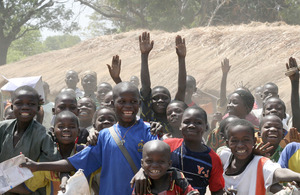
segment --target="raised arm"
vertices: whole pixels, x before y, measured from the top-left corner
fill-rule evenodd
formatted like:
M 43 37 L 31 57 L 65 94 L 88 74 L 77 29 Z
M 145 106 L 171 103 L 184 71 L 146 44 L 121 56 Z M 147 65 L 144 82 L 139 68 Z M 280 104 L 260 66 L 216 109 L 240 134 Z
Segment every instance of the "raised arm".
M 66 172 L 77 171 L 69 161 L 65 159 L 57 161 L 51 162 L 36 162 L 26 158 L 26 163 L 21 164 L 20 167 L 24 167 L 29 168 L 32 172 L 37 171 L 51 171 L 62 172 Z
M 229 59 L 225 58 L 221 63 L 222 75 L 221 85 L 220 92 L 220 99 L 219 106 L 221 107 L 225 105 L 227 101 L 226 93 L 227 77 L 229 71 L 231 67 L 229 64 Z
M 289 63 L 286 64 L 287 71 L 289 71 L 291 69 L 296 69 L 296 72 L 295 70 L 293 75 L 292 73 L 289 77 L 291 82 L 291 103 L 293 119 L 292 118 L 293 126 L 293 127 L 297 128 L 298 132 L 300 132 L 300 120 L 298 120 L 300 116 L 299 94 L 299 72 L 297 63 L 295 59 L 291 57 L 289 59 Z
M 185 41 L 184 37 L 183 40 L 178 34 L 175 40 L 176 46 L 176 51 L 178 58 L 179 71 L 178 74 L 178 90 L 175 97 L 176 100 L 182 101 L 184 102 L 186 86 L 186 63 L 185 65 L 186 49 Z
M 123 81 L 121 80 L 120 76 L 121 66 L 121 60 L 118 55 L 114 56 L 113 55 L 112 61 L 112 65 L 107 64 L 108 69 L 111 77 L 114 81 L 117 84 Z
M 148 62 L 148 58 L 149 54 L 153 47 L 154 43 L 154 41 L 150 41 L 150 33 L 145 32 L 144 31 L 140 37 L 139 35 L 139 42 L 141 54 L 141 86 L 142 84 L 141 91 L 142 95 L 147 95 L 150 93 L 151 87 L 150 75 L 149 71 Z

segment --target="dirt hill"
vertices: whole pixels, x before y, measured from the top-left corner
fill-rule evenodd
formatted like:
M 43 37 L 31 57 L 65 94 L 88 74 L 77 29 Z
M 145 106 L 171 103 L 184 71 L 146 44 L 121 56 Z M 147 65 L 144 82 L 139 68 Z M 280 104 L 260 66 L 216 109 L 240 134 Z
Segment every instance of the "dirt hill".
M 192 75 L 196 78 L 198 88 L 218 94 L 220 86 L 221 74 L 220 63 L 222 59 L 226 57 L 230 59 L 230 63 L 232 67 L 228 76 L 228 92 L 234 91 L 237 83 L 241 81 L 252 90 L 256 87 L 270 81 L 277 83 L 280 90 L 280 96 L 287 104 L 289 110 L 290 106 L 290 81 L 284 74 L 285 68 L 285 64 L 290 56 L 300 59 L 300 26 L 291 26 L 280 23 L 270 24 L 252 23 L 248 25 L 232 26 L 206 27 L 184 30 L 174 33 L 170 33 L 159 31 L 151 31 L 151 38 L 155 43 L 149 58 L 149 63 L 152 86 L 161 85 L 165 86 L 170 89 L 173 97 L 177 86 L 178 63 L 175 48 L 175 37 L 177 34 L 181 35 L 186 39 L 187 51 L 186 61 L 188 74 Z M 52 93 L 56 93 L 65 86 L 64 79 L 65 72 L 70 69 L 76 70 L 80 74 L 86 70 L 93 70 L 97 72 L 98 76 L 98 82 L 103 81 L 113 83 L 109 75 L 106 64 L 111 62 L 112 56 L 118 54 L 122 60 L 122 67 L 121 76 L 123 80 L 129 80 L 131 75 L 140 75 L 140 54 L 138 41 L 138 37 L 144 30 L 137 30 L 120 34 L 103 36 L 93 39 L 85 41 L 71 48 L 45 53 L 27 58 L 19 62 L 0 67 L 0 73 L 8 78 L 26 76 L 33 76 L 42 75 L 44 81 L 49 82 Z

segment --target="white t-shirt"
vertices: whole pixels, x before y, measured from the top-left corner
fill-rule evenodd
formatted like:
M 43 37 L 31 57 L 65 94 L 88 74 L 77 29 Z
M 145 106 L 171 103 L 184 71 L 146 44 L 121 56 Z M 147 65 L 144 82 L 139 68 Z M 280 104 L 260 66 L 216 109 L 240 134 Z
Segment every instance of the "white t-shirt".
M 262 170 L 264 182 L 264 184 L 266 191 L 268 191 L 270 186 L 273 184 L 273 175 L 275 170 L 281 166 L 277 163 L 273 163 L 270 159 L 265 158 L 267 157 L 259 156 L 255 155 L 251 162 L 248 164 L 246 168 L 241 174 L 233 176 L 229 176 L 225 174 L 231 158 L 228 158 L 228 159 L 224 165 L 224 171 L 223 175 L 225 182 L 225 189 L 231 188 L 237 190 L 238 194 L 240 194 L 255 195 L 257 186 L 256 187 L 257 175 L 257 170 L 260 159 L 264 158 L 267 159 L 263 166 L 263 170 Z

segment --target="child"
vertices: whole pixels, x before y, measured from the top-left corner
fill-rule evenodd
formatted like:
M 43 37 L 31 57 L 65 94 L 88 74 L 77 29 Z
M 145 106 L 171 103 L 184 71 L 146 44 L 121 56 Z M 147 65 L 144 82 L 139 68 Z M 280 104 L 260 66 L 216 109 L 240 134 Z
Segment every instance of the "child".
M 150 178 L 148 180 L 149 184 L 149 188 L 147 188 L 147 194 L 175 194 L 173 195 L 199 194 L 199 192 L 193 189 L 186 179 L 185 179 L 183 174 L 175 169 L 170 167 L 172 164 L 170 152 L 170 146 L 162 141 L 157 140 L 153 140 L 146 143 L 143 148 L 143 157 L 141 161 L 141 165 L 144 170 L 145 174 Z
M 284 169 L 280 168 L 279 164 L 273 162 L 266 157 L 258 156 L 253 154 L 253 150 L 256 140 L 254 133 L 254 129 L 253 125 L 249 122 L 242 119 L 238 119 L 228 125 L 227 138 L 226 142 L 227 146 L 231 149 L 232 155 L 228 159 L 224 166 L 224 172 L 225 188 L 235 193 L 252 195 L 257 194 L 264 194 L 270 189 L 271 185 L 279 182 L 300 181 L 300 174 L 294 172 L 288 169 Z M 276 193 L 278 191 L 272 191 L 272 193 Z
M 51 161 L 59 159 L 56 148 L 52 139 L 48 131 L 41 124 L 37 122 L 33 119 L 38 111 L 40 106 L 39 103 L 39 96 L 35 89 L 31 87 L 27 86 L 23 86 L 18 88 L 13 92 L 12 97 L 12 109 L 16 118 L 17 119 L 12 120 L 2 121 L 0 124 L 0 162 L 2 162 L 18 155 L 22 152 L 26 156 L 36 161 L 38 160 L 43 161 Z
M 70 71 L 67 71 L 65 78 L 65 83 L 66 81 L 67 88 L 69 88 L 73 89 L 76 95 L 76 98 L 80 98 L 83 97 L 84 93 L 78 88 L 76 86 L 79 81 L 78 73 L 77 72 L 73 70 L 68 70 Z
M 80 131 L 79 128 L 79 122 L 77 116 L 73 113 L 69 111 L 62 111 L 57 115 L 55 119 L 54 134 L 56 138 L 57 142 L 58 150 L 60 154 L 62 159 L 66 159 L 69 157 L 82 150 L 85 147 L 82 145 L 77 145 L 76 141 Z M 57 194 L 60 188 L 60 180 L 57 174 L 53 172 L 45 171 L 34 171 L 34 177 L 24 182 L 25 188 L 33 192 L 40 188 L 47 186 L 46 194 Z
M 208 126 L 207 123 L 207 117 L 206 113 L 202 108 L 198 107 L 188 107 L 184 112 L 180 129 L 183 135 L 183 139 L 173 138 L 167 139 L 163 141 L 171 146 L 171 154 L 172 166 L 182 171 L 189 182 L 193 188 L 198 190 L 200 194 L 204 195 L 206 191 L 208 184 L 212 194 L 223 194 L 224 180 L 222 176 L 223 172 L 221 161 L 217 154 L 211 149 L 202 143 L 202 136 Z M 143 174 L 143 170 L 142 168 L 134 178 L 133 178 L 131 183 L 137 181 L 136 186 L 136 190 L 142 194 L 138 189 L 142 188 L 140 186 L 144 179 L 141 174 Z
M 270 146 L 273 146 L 273 148 L 268 154 L 270 155 L 270 159 L 274 162 L 277 162 L 279 159 L 281 152 L 283 149 L 279 144 L 280 142 L 283 138 L 283 128 L 281 120 L 278 116 L 274 115 L 268 115 L 264 117 L 263 117 L 261 121 L 260 126 L 261 136 L 263 144 L 270 143 Z
M 167 107 L 167 108 L 166 112 L 168 121 L 171 127 L 171 132 L 163 136 L 163 139 L 172 138 L 182 138 L 182 134 L 180 130 L 179 130 L 183 114 L 185 109 L 188 107 L 184 102 L 176 100 L 172 100 L 174 101 L 171 101 Z
M 287 168 L 298 173 L 300 173 L 300 165 L 299 167 L 300 161 L 300 143 L 292 142 L 287 145 L 282 152 L 278 161 L 282 168 Z
M 47 82 L 43 82 L 44 93 L 45 95 L 44 104 L 42 106 L 44 113 L 42 125 L 46 127 L 46 129 L 49 129 L 51 127 L 52 113 L 52 108 L 54 107 L 54 103 L 49 101 L 48 96 L 49 94 L 50 96 L 50 91 L 49 84 Z
M 112 87 L 109 83 L 104 82 L 100 83 L 97 87 L 97 99 L 100 105 L 103 103 L 105 96 L 108 92 L 112 91 Z
M 80 168 L 84 170 L 84 174 L 88 176 L 93 172 L 102 166 L 102 169 L 100 179 L 100 190 L 99 194 L 131 194 L 132 190 L 129 183 L 134 174 L 128 162 L 115 142 L 110 133 L 109 129 L 105 129 L 99 132 L 98 141 L 97 145 L 88 147 L 67 160 L 63 160 L 51 163 L 37 163 L 30 161 L 22 165 L 33 170 L 47 170 L 65 172 L 75 171 L 75 170 Z M 142 148 L 145 142 L 158 138 L 150 134 L 150 126 L 141 120 L 136 120 L 136 114 L 139 108 L 139 93 L 137 88 L 132 84 L 128 82 L 123 82 L 116 85 L 113 89 L 113 97 L 114 107 L 116 111 L 116 115 L 118 119 L 118 123 L 113 126 L 113 130 L 118 134 L 128 152 L 133 160 L 136 167 L 140 169 L 140 161 L 142 157 Z
M 153 41 L 150 41 L 150 33 L 144 32 L 139 38 L 140 48 L 142 61 L 141 64 L 141 82 L 142 86 L 140 92 L 142 101 L 141 110 L 142 108 L 141 118 L 145 121 L 155 121 L 159 122 L 163 125 L 164 129 L 163 128 L 164 133 L 169 133 L 171 128 L 167 120 L 166 113 L 166 109 L 171 100 L 170 92 L 167 88 L 160 86 L 156 86 L 151 91 L 151 84 L 148 63 L 148 58 L 149 54 L 153 47 L 154 43 Z M 178 58 L 179 65 L 178 84 L 178 90 L 174 100 L 184 101 L 185 88 L 186 84 L 186 73 L 185 60 L 186 52 L 185 39 L 182 39 L 179 35 L 176 38 L 176 51 Z
M 103 129 L 108 128 L 114 125 L 117 121 L 116 115 L 114 111 L 111 108 L 107 107 L 103 107 L 96 111 L 93 117 L 93 126 L 95 130 L 99 132 L 100 131 Z
M 80 99 L 79 98 L 77 106 L 78 105 L 79 112 L 78 116 L 80 124 L 80 129 L 85 129 L 89 132 L 92 127 L 92 121 L 94 114 L 96 110 L 96 105 L 94 101 L 90 98 L 86 97 L 84 97 Z
M 84 95 L 85 97 L 89 97 L 93 99 L 96 103 L 96 97 L 95 93 L 97 89 L 97 76 L 96 72 L 87 70 L 89 71 L 87 71 L 84 72 L 81 78 L 81 84 L 84 90 Z

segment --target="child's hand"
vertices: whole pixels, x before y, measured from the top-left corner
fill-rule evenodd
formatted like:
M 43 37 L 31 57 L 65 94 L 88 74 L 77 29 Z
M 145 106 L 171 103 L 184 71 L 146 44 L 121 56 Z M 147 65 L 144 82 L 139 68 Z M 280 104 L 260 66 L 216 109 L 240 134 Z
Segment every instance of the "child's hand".
M 294 142 L 298 142 L 299 144 L 300 140 L 300 134 L 297 130 L 297 128 L 291 127 L 288 133 L 284 138 L 283 140 L 285 144 L 284 146 L 288 144 L 289 143 Z
M 87 144 L 85 145 L 89 145 L 93 146 L 97 145 L 98 138 L 99 132 L 95 130 L 94 131 L 90 131 L 89 134 L 89 136 L 87 138 Z
M 213 114 L 213 116 L 212 121 L 219 122 L 222 120 L 222 114 L 219 112 L 217 112 Z
M 290 80 L 293 81 L 299 81 L 299 71 L 297 63 L 295 58 L 290 57 L 289 59 L 289 63 L 286 63 L 286 66 L 287 70 L 286 75 L 289 76 Z
M 33 161 L 30 159 L 26 157 L 26 159 L 25 157 L 26 162 L 19 165 L 20 167 L 24 167 L 29 169 L 33 172 L 38 171 L 38 163 L 34 161 Z
M 223 74 L 227 74 L 229 71 L 231 67 L 229 64 L 229 59 L 225 58 L 222 62 L 221 60 L 221 66 Z
M 185 41 L 184 37 L 182 40 L 181 36 L 177 35 L 175 40 L 176 48 L 176 52 L 179 58 L 180 57 L 185 57 L 186 55 L 186 48 Z
M 225 192 L 225 194 L 230 195 L 237 195 L 238 194 L 236 189 L 228 188 Z
M 150 121 L 150 131 L 152 135 L 157 135 L 160 139 L 163 135 L 163 126 L 160 124 L 162 123 Z
M 275 146 L 270 146 L 270 144 L 268 141 L 266 144 L 260 143 L 255 145 L 253 152 L 254 154 L 263 156 L 270 157 L 269 151 L 270 152 L 274 147 Z
M 112 65 L 107 64 L 108 69 L 112 79 L 114 79 L 112 80 L 118 79 L 120 78 L 121 64 L 121 58 L 120 60 L 118 55 L 114 56 L 113 55 L 112 61 Z
M 154 41 L 151 41 L 150 43 L 150 33 L 145 32 L 144 31 L 140 37 L 139 35 L 139 39 L 140 49 L 142 54 L 149 54 L 153 47 L 154 43 Z
M 147 194 L 147 186 L 148 184 L 146 174 L 145 176 L 143 168 L 140 168 L 140 169 L 135 175 L 130 182 L 131 188 L 135 187 L 134 188 L 135 192 L 136 195 L 140 195 Z

